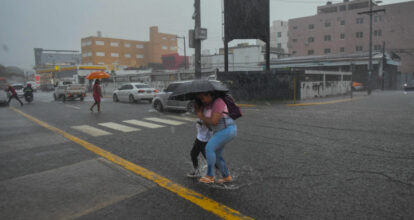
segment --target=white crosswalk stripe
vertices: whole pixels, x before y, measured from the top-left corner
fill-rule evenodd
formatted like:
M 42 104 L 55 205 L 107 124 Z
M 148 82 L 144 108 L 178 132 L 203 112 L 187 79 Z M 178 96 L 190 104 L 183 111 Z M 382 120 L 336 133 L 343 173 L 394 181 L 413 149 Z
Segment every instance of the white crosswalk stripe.
M 151 123 L 138 120 L 125 120 L 127 121 L 123 121 L 123 122 L 133 125 L 135 125 L 143 127 L 150 128 L 152 129 L 165 127 L 166 126 Z
M 187 121 L 196 122 L 197 120 L 197 118 L 182 116 L 172 116 L 171 115 L 167 116 L 167 117 L 179 120 L 183 120 Z
M 151 118 L 145 118 L 145 120 L 154 121 L 154 122 L 158 122 L 170 125 L 175 125 L 173 126 L 179 125 L 186 124 L 183 122 L 172 120 L 167 119 L 155 118 L 149 117 Z
M 112 122 L 109 122 L 105 123 L 99 123 L 99 125 L 115 130 L 117 130 L 123 132 L 130 132 L 139 131 L 142 129 L 127 126 L 120 124 Z
M 83 132 L 92 136 L 95 137 L 109 135 L 111 135 L 111 133 L 94 127 L 86 125 L 82 125 L 80 126 L 72 126 L 73 129 Z

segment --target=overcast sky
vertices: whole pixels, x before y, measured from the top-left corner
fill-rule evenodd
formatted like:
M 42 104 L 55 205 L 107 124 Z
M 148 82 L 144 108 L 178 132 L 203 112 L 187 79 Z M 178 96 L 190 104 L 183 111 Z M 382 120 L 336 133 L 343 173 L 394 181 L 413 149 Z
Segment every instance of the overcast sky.
M 33 48 L 55 49 L 80 50 L 80 39 L 87 36 L 96 35 L 97 31 L 101 31 L 104 37 L 109 37 L 136 40 L 149 40 L 149 26 L 158 26 L 160 32 L 188 36 L 188 30 L 194 28 L 194 20 L 192 20 L 194 0 L 0 0 L 0 64 L 17 66 L 28 69 L 32 68 L 34 64 L 34 55 Z M 221 24 L 222 20 L 222 0 L 201 0 L 202 26 L 208 29 L 208 39 L 202 43 L 202 48 L 214 52 L 223 45 L 221 40 L 222 34 Z M 323 5 L 327 1 L 311 0 L 270 0 L 270 14 L 271 20 L 287 20 L 292 18 L 315 15 L 317 5 Z M 404 2 L 400 0 L 383 0 L 383 4 Z M 179 41 L 179 49 L 182 54 L 183 42 Z M 193 54 L 192 50 L 187 54 Z

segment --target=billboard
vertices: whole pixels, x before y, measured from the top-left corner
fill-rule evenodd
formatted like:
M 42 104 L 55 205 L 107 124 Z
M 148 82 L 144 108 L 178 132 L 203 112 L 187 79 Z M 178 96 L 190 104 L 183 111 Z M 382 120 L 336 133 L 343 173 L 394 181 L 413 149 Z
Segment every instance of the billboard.
M 270 23 L 269 18 L 269 0 L 224 0 L 225 37 L 227 42 L 236 39 L 260 39 L 267 43 L 269 36 Z

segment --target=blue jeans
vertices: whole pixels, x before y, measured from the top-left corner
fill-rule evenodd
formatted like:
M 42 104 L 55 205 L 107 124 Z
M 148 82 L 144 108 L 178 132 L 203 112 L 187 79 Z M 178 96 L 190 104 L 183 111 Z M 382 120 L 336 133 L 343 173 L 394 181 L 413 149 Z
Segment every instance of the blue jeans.
M 223 151 L 226 144 L 232 140 L 237 134 L 237 129 L 236 125 L 229 125 L 228 127 L 215 133 L 212 138 L 208 142 L 206 148 L 206 152 L 208 168 L 207 175 L 210 176 L 214 176 L 214 164 L 218 164 L 217 165 L 223 177 L 227 177 L 229 174 L 226 164 L 222 156 Z

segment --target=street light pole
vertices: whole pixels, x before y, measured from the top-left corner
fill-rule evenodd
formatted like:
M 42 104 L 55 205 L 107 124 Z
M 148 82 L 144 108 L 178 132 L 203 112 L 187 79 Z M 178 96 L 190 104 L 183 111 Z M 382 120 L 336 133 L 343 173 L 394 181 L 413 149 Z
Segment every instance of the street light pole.
M 373 16 L 372 9 L 373 7 L 372 0 L 370 0 L 369 3 L 369 12 L 370 10 L 369 17 L 369 54 L 369 71 L 368 86 L 368 90 L 367 91 L 369 96 L 371 94 L 372 80 L 372 43 L 372 33 L 373 25 L 372 14 Z
M 176 38 L 183 39 L 184 47 L 184 59 L 185 69 L 187 69 L 187 62 L 186 49 L 186 45 L 185 36 L 179 37 L 181 36 L 176 36 Z
M 369 55 L 368 74 L 368 85 L 367 92 L 369 96 L 371 94 L 372 86 L 372 74 L 373 70 L 372 59 L 372 43 L 373 21 L 372 17 L 374 13 L 381 12 L 385 12 L 385 9 L 373 10 L 373 4 L 372 0 L 369 0 L 369 11 L 361 12 L 357 14 L 369 14 Z M 381 1 L 377 1 L 376 3 L 381 3 Z

